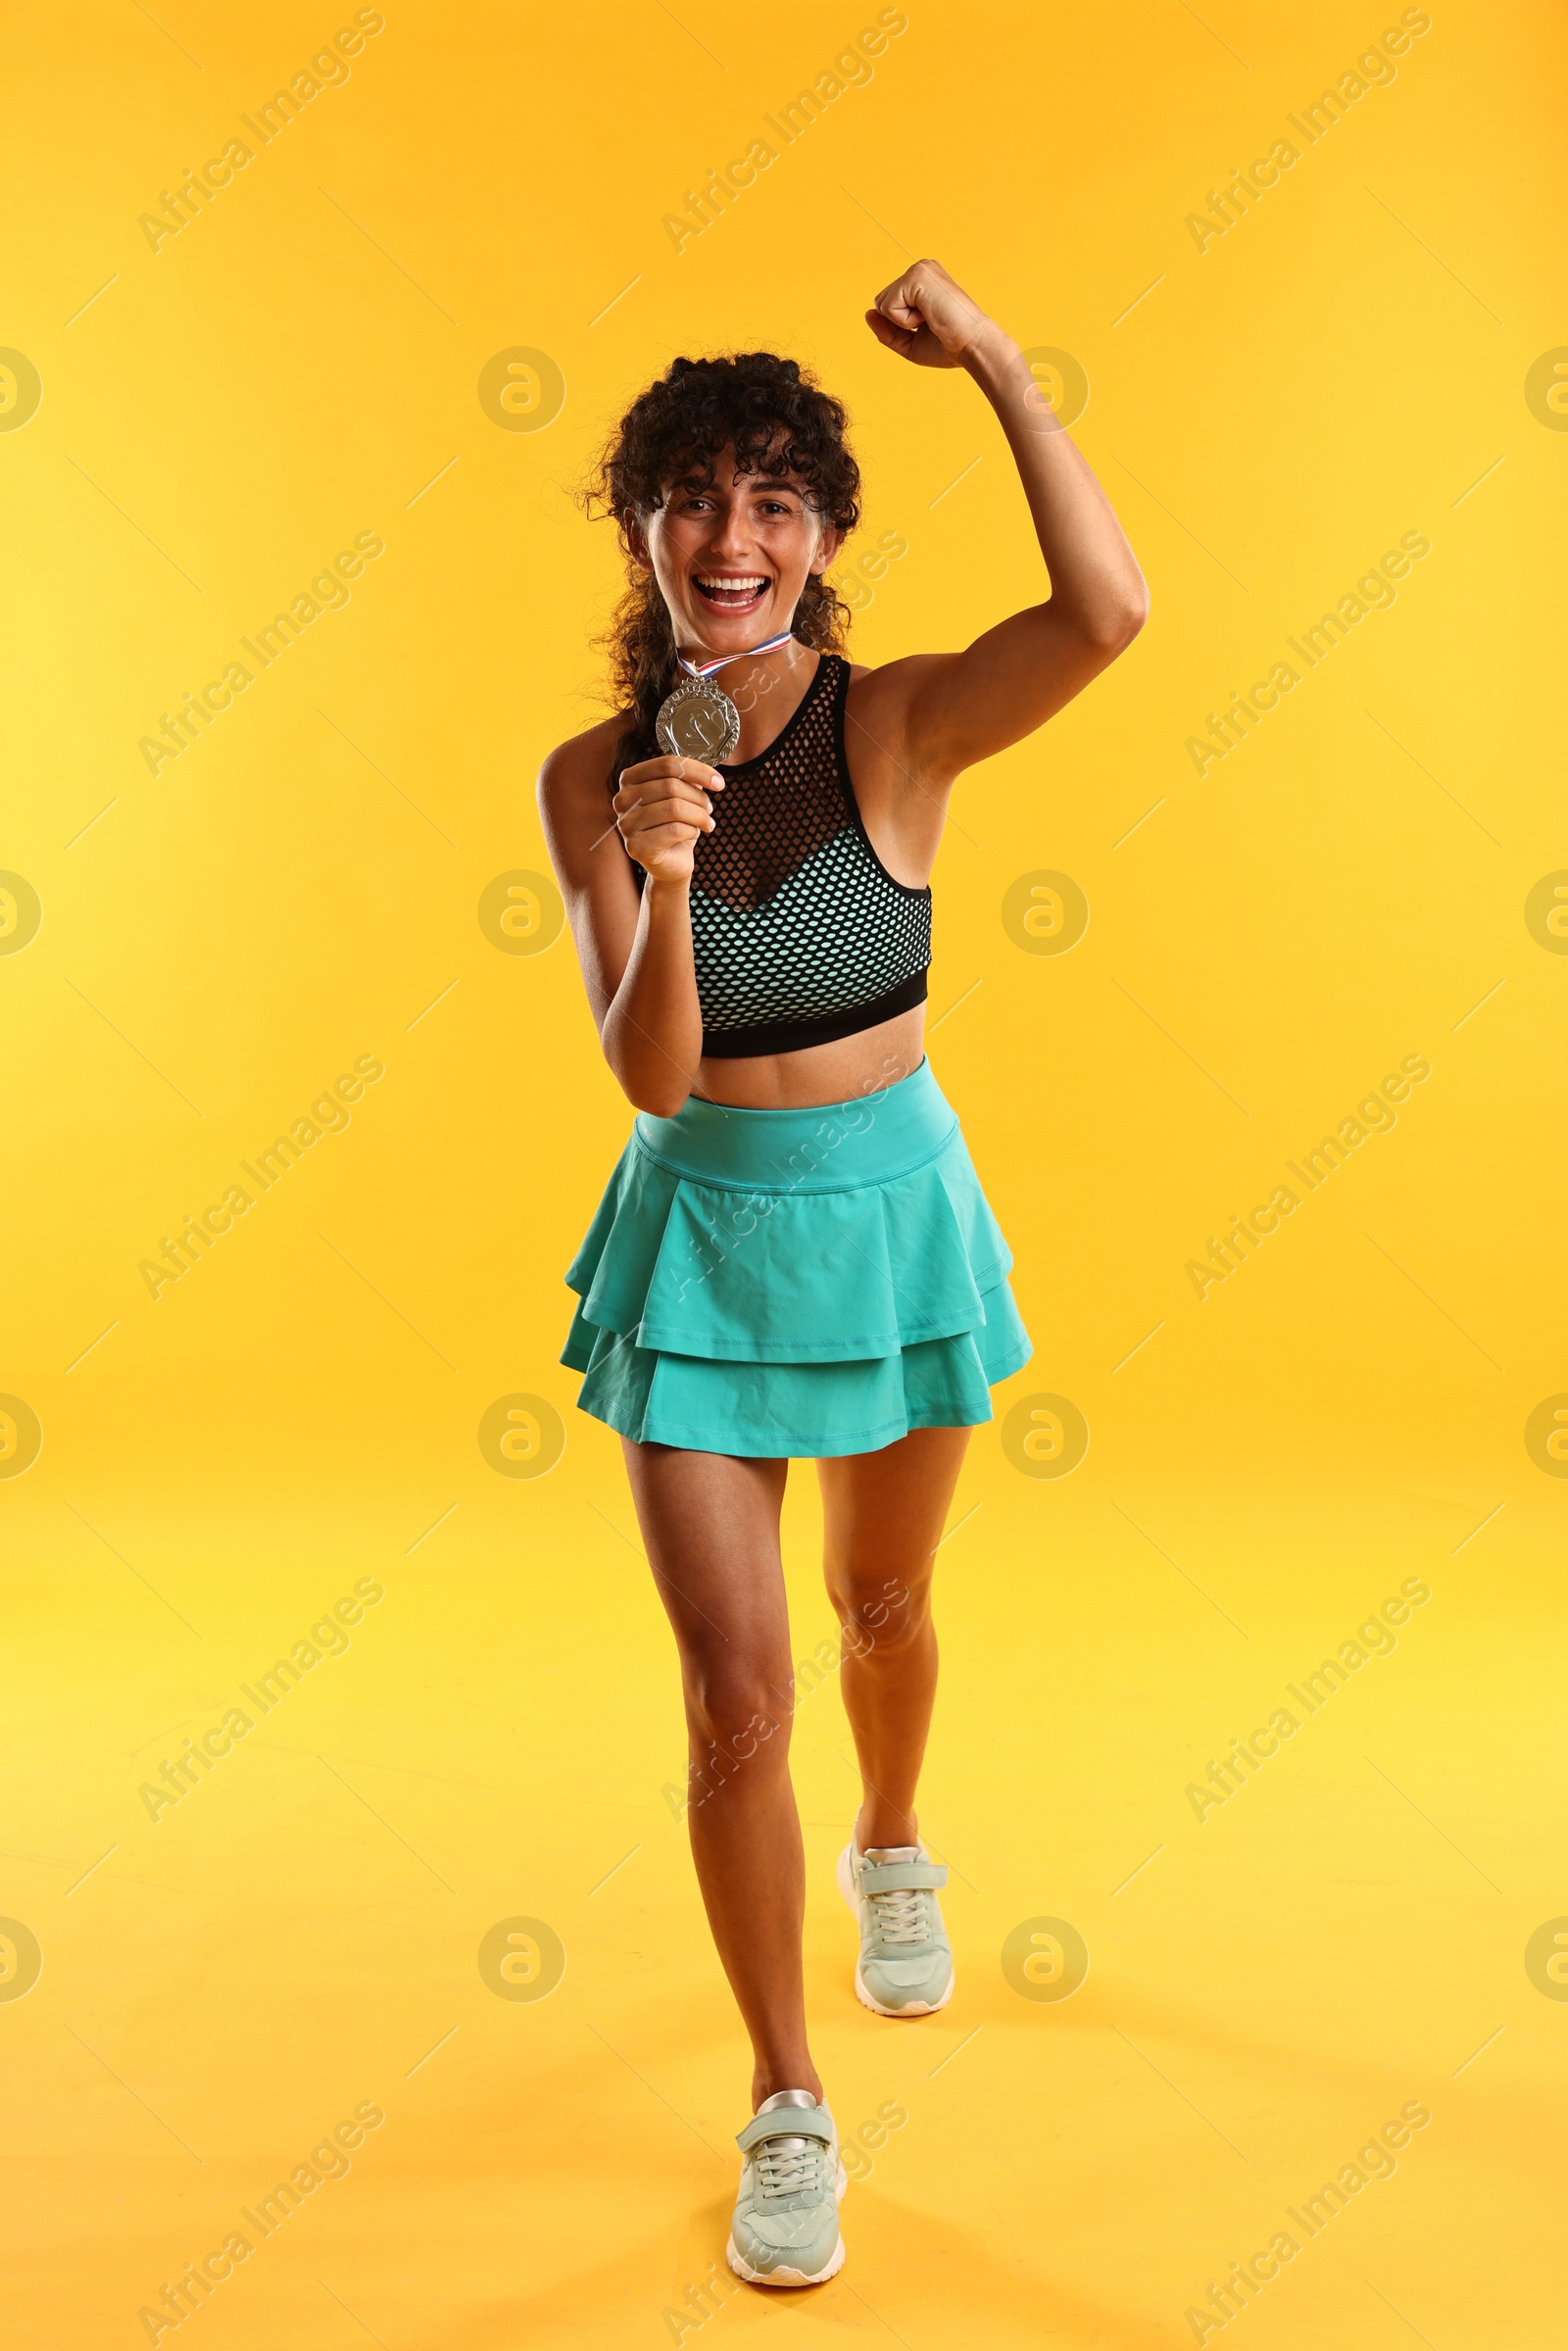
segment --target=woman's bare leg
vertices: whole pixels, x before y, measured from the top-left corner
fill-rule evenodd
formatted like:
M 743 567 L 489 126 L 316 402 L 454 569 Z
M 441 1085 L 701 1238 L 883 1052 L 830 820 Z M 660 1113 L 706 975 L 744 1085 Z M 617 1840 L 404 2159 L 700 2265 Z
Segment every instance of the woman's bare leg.
M 818 1462 L 824 1507 L 824 1562 L 828 1592 L 844 1631 L 841 1684 L 862 1778 L 862 1799 L 855 1837 L 860 1849 L 918 1842 L 914 1798 L 938 1680 L 938 1651 L 929 1599 L 936 1553 L 967 1445 L 967 1429 L 920 1430 L 876 1452 Z
M 801 2088 L 821 2098 L 821 2082 L 807 2046 L 803 1980 L 804 1854 L 788 1765 L 793 1683 L 778 1530 L 788 1461 L 731 1457 L 623 1441 L 630 1483 L 648 1556 L 679 1647 L 691 1763 L 688 1821 L 695 1865 L 713 1939 L 754 2046 L 753 2108 L 780 2088 Z

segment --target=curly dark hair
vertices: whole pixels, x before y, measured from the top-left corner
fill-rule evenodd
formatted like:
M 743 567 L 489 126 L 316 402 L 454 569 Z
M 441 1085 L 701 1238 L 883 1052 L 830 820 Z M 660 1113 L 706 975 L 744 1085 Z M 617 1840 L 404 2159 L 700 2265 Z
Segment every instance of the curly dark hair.
M 612 792 L 624 767 L 657 754 L 655 722 L 659 707 L 677 679 L 678 667 L 668 612 L 653 573 L 633 562 L 624 521 L 628 510 L 643 515 L 662 507 L 666 488 L 676 481 L 712 479 L 714 459 L 731 445 L 739 471 L 794 476 L 803 484 L 806 504 L 846 534 L 859 522 L 860 472 L 846 441 L 847 410 L 793 360 L 758 352 L 695 360 L 674 358 L 665 374 L 637 396 L 609 439 L 582 498 L 588 512 L 616 521 L 629 582 L 601 643 L 610 657 L 612 687 L 629 722 L 616 745 L 610 780 Z M 795 639 L 815 650 L 841 651 L 852 614 L 824 579 L 808 579 L 792 620 Z

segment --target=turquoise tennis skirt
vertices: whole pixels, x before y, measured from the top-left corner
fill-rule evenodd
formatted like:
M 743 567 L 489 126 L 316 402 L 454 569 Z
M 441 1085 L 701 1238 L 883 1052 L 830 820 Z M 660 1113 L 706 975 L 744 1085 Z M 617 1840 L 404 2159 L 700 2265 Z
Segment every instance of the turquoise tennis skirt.
M 956 1116 L 924 1061 L 913 1074 L 879 1093 L 841 1103 L 787 1109 L 733 1108 L 691 1098 L 672 1119 L 641 1113 L 566 1281 L 580 1299 L 561 1361 L 583 1374 L 578 1406 L 629 1439 L 730 1456 L 824 1458 L 877 1450 L 918 1428 L 976 1426 L 993 1418 L 988 1390 L 1026 1363 L 1032 1349 L 1005 1279 L 1013 1259 L 981 1190 Z

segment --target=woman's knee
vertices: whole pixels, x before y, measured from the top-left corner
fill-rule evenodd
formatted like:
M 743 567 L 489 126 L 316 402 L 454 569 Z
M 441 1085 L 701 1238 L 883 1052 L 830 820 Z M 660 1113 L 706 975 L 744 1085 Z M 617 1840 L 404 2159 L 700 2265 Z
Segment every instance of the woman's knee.
M 841 1627 L 844 1654 L 860 1655 L 906 1647 L 922 1637 L 931 1622 L 929 1578 L 909 1580 L 896 1575 L 868 1580 L 829 1570 L 828 1592 Z
M 758 1654 L 736 1654 L 732 1645 L 685 1659 L 683 1673 L 688 1723 L 694 1746 L 701 1751 L 714 1748 L 745 1761 L 772 1743 L 781 1751 L 787 1747 L 791 1707 L 791 1671 L 788 1661 Z

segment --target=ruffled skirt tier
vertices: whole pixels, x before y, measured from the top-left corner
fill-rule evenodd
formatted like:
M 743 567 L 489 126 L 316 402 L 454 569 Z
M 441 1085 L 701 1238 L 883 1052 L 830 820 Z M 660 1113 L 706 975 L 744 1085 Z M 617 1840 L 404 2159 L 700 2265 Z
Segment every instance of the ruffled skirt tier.
M 691 1100 L 673 1119 L 641 1114 L 566 1280 L 580 1298 L 562 1360 L 584 1375 L 578 1405 L 632 1440 L 736 1456 L 823 1458 L 876 1450 L 917 1428 L 977 1425 L 992 1419 L 989 1387 L 1022 1368 L 1032 1350 L 1006 1282 L 1012 1256 L 980 1188 L 956 1116 L 925 1062 L 909 1078 L 861 1100 L 799 1109 L 749 1110 Z

